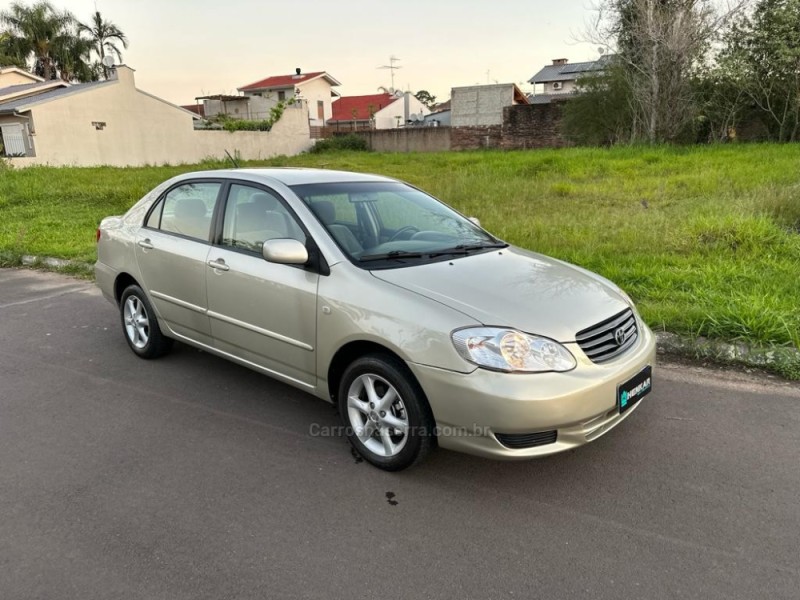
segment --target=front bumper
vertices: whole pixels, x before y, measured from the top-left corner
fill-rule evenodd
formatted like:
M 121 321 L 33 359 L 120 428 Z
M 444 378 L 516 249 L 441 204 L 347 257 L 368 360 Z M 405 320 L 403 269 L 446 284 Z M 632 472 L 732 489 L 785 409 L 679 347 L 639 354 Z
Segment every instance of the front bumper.
M 640 337 L 635 346 L 620 357 L 606 364 L 593 364 L 574 343 L 566 345 L 578 360 L 578 367 L 569 373 L 517 374 L 501 373 L 480 369 L 464 374 L 411 363 L 410 367 L 425 391 L 437 423 L 438 441 L 441 447 L 491 458 L 513 460 L 553 454 L 576 447 L 597 439 L 628 417 L 641 403 L 636 404 L 621 415 L 616 404 L 617 386 L 655 363 L 655 335 L 639 320 Z M 510 448 L 498 441 L 496 434 L 526 434 L 557 430 L 557 441 L 545 445 L 523 448 Z

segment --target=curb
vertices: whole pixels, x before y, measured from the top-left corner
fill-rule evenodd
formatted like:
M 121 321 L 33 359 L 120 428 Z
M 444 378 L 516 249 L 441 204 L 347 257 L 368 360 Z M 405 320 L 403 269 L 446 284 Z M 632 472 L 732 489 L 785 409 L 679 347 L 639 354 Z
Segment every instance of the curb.
M 40 257 L 32 255 L 22 255 L 19 260 L 20 264 L 25 267 L 35 268 L 40 267 L 60 271 L 64 271 L 79 272 L 89 274 L 93 273 L 94 269 L 94 265 L 86 262 L 48 257 Z
M 666 332 L 656 333 L 658 353 L 696 359 L 705 359 L 718 364 L 767 370 L 780 375 L 789 380 L 800 380 L 800 350 L 789 346 L 756 346 L 740 342 L 734 343 L 708 339 L 703 337 L 692 338 Z

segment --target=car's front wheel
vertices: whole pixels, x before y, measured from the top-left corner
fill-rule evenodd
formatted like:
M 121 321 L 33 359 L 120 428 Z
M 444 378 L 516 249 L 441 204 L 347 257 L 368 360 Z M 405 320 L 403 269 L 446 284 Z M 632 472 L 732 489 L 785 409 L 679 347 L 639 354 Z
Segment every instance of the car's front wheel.
M 390 356 L 374 354 L 361 357 L 349 365 L 340 382 L 338 400 L 340 413 L 346 427 L 349 441 L 364 458 L 374 465 L 385 470 L 396 471 L 404 469 L 423 459 L 435 444 L 434 421 L 426 398 L 419 385 L 402 362 Z
M 156 317 L 151 305 L 144 292 L 138 285 L 130 285 L 123 291 L 120 302 L 120 309 L 122 325 L 126 340 L 133 352 L 142 358 L 149 359 L 157 358 L 169 352 L 172 346 L 173 340 L 164 336 L 161 331 Z

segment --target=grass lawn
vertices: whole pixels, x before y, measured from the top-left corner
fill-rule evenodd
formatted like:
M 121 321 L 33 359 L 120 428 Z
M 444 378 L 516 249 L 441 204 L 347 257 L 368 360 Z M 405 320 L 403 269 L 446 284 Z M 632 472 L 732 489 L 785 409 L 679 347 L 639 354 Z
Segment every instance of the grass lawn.
M 517 152 L 494 151 L 426 154 L 349 153 L 310 155 L 252 163 L 275 166 L 305 166 L 373 172 L 400 178 L 427 190 L 468 215 L 480 217 L 484 227 L 511 243 L 570 261 L 603 274 L 621 285 L 636 301 L 645 319 L 656 329 L 723 339 L 800 346 L 800 145 L 733 145 L 708 147 L 583 149 Z M 34 254 L 93 261 L 95 227 L 103 216 L 122 213 L 150 188 L 167 178 L 197 166 L 133 168 L 37 168 L 0 171 L 0 255 Z M 203 167 L 223 167 L 225 163 L 209 163 Z

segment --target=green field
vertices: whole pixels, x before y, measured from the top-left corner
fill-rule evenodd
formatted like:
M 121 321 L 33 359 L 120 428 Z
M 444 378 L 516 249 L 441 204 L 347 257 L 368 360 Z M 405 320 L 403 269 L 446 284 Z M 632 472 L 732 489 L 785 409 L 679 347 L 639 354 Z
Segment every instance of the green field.
M 625 288 L 636 301 L 645 319 L 657 330 L 766 344 L 800 345 L 800 145 L 733 145 L 706 147 L 583 149 L 518 152 L 495 151 L 429 154 L 335 153 L 275 159 L 258 164 L 277 166 L 306 166 L 374 172 L 399 178 L 424 188 L 468 215 L 479 217 L 486 228 L 509 242 L 573 262 L 607 276 Z M 197 167 L 135 168 L 38 168 L 0 171 L 0 253 L 8 257 L 31 254 L 93 261 L 95 227 L 103 216 L 122 213 L 143 194 L 165 178 Z M 210 162 L 203 167 L 221 167 L 225 164 Z

